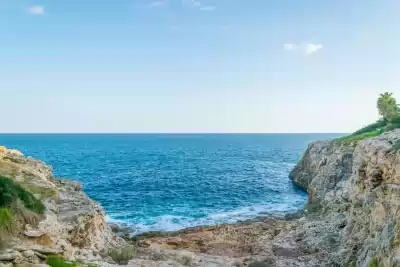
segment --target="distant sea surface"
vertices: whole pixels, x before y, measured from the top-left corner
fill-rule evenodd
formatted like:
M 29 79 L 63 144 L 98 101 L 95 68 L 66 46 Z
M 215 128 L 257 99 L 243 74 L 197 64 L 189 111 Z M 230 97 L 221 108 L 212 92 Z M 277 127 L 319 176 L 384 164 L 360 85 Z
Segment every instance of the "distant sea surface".
M 53 166 L 55 176 L 80 181 L 84 186 L 84 192 L 104 206 L 108 221 L 126 223 L 134 228 L 137 233 L 149 231 L 172 231 L 194 226 L 236 222 L 240 220 L 250 219 L 266 213 L 275 212 L 289 212 L 302 208 L 306 201 L 306 194 L 294 186 L 288 178 L 289 173 L 298 161 L 310 142 L 316 140 L 329 139 L 342 136 L 338 134 L 1 134 L 0 145 L 20 150 L 25 154 L 44 161 Z

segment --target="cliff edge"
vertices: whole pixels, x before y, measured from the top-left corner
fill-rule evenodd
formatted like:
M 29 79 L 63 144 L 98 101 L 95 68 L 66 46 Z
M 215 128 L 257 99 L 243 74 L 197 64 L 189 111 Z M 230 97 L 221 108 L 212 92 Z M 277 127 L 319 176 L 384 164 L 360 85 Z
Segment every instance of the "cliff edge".
M 339 266 L 376 266 L 385 267 L 400 266 L 400 130 L 395 130 L 376 137 L 360 141 L 356 144 L 345 144 L 337 140 L 311 143 L 302 159 L 290 174 L 290 179 L 309 193 L 309 202 L 307 206 L 320 212 L 314 219 L 314 228 L 321 230 L 321 236 L 313 238 L 308 238 L 308 245 L 316 250 L 322 239 L 329 239 L 330 245 L 326 247 L 322 246 L 319 249 L 325 253 L 329 263 Z
M 16 264 L 28 263 L 38 264 L 46 261 L 49 255 L 64 257 L 71 260 L 95 262 L 102 261 L 101 252 L 111 248 L 121 247 L 127 244 L 124 240 L 114 235 L 105 221 L 103 208 L 96 202 L 88 198 L 82 190 L 82 185 L 71 180 L 54 178 L 52 174 L 52 168 L 43 162 L 30 157 L 26 157 L 19 151 L 0 147 L 0 260 L 0 265 L 5 262 Z

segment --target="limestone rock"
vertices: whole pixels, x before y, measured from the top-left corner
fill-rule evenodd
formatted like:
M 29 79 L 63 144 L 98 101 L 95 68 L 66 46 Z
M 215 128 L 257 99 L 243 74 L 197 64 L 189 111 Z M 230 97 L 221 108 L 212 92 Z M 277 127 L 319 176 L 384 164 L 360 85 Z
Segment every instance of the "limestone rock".
M 26 250 L 28 251 L 23 251 L 22 254 L 24 257 L 29 258 L 35 256 L 35 252 L 31 250 Z
M 24 156 L 23 153 L 18 150 L 12 149 L 10 149 L 6 151 L 7 155 L 20 157 Z
M 303 222 L 303 226 L 306 230 L 306 242 L 309 249 L 324 251 L 330 262 L 340 266 L 347 266 L 351 263 L 356 263 L 357 266 L 368 266 L 370 260 L 374 258 L 378 260 L 380 267 L 399 266 L 398 260 L 400 256 L 400 179 L 400 155 L 398 151 L 393 150 L 393 146 L 400 138 L 400 129 L 373 138 L 362 140 L 355 146 L 342 145 L 334 141 L 315 142 L 310 145 L 299 163 L 290 174 L 290 178 L 297 184 L 309 192 L 309 203 L 318 204 L 324 212 L 318 219 L 314 218 L 311 224 L 309 219 Z
M 21 258 L 21 253 L 20 253 L 17 251 L 12 250 L 8 249 L 10 250 L 0 251 L 0 261 L 12 261 L 17 260 Z
M 36 237 L 34 238 L 40 237 L 44 235 L 44 232 L 43 232 L 39 230 L 30 229 L 25 231 L 24 230 L 24 235 L 28 237 Z

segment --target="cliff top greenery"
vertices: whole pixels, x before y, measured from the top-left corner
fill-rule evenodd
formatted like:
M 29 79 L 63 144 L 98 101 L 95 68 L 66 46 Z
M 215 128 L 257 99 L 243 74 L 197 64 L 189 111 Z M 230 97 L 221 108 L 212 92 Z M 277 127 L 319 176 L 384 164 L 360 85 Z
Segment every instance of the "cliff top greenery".
M 400 108 L 396 100 L 393 96 L 393 92 L 392 94 L 387 92 L 380 95 L 377 101 L 377 107 L 379 114 L 381 117 L 377 122 L 373 123 L 362 128 L 350 135 L 337 139 L 341 143 L 356 143 L 361 140 L 366 138 L 378 136 L 383 133 L 399 128 L 400 128 Z

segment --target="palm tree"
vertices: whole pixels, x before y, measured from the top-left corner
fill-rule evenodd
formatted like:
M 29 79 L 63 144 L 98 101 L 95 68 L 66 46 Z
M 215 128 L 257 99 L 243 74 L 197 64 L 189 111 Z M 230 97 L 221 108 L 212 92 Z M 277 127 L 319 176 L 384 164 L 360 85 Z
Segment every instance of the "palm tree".
M 379 113 L 383 118 L 385 120 L 386 120 L 390 121 L 391 119 L 400 115 L 400 109 L 398 105 L 397 104 L 396 100 L 393 96 L 393 93 L 390 93 L 386 92 L 382 94 L 380 94 L 380 96 L 377 102 L 377 106 Z

